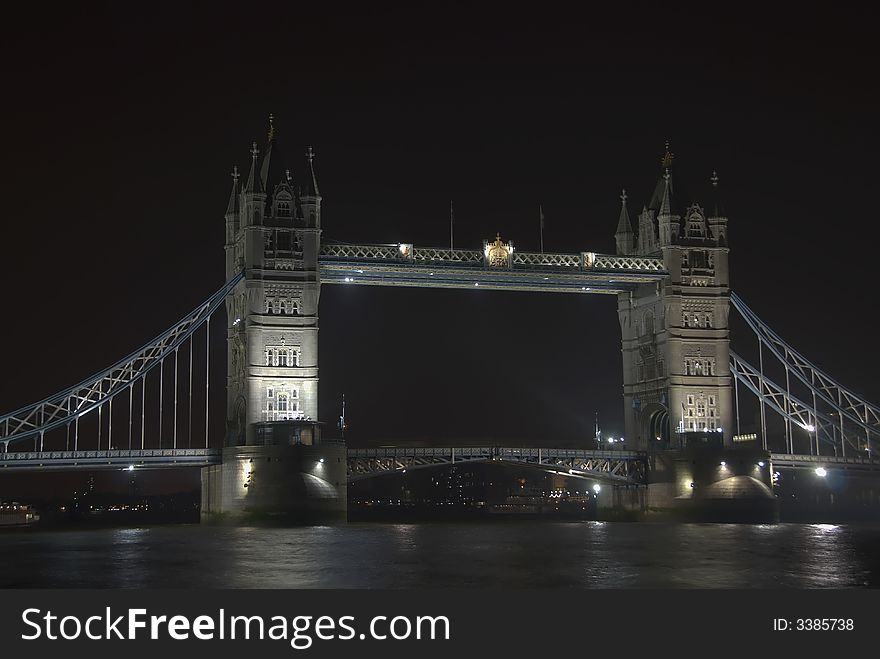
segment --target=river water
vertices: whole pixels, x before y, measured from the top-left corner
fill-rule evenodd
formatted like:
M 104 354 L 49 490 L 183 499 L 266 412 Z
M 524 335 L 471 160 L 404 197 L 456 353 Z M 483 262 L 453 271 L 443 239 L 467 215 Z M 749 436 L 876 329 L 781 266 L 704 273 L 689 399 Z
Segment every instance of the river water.
M 73 530 L 4 530 L 0 535 L 0 587 L 64 587 L 141 588 L 150 587 L 268 588 L 442 588 L 447 587 L 584 588 L 880 588 L 880 525 L 779 524 L 751 525 L 532 521 L 524 522 L 401 524 L 359 523 L 295 528 L 220 527 L 195 525 Z

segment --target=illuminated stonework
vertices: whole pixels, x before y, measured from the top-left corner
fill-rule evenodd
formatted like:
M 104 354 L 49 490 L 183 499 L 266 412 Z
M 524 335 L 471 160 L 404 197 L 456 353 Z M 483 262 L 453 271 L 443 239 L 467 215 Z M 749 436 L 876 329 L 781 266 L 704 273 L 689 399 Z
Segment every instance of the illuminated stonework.
M 670 170 L 671 160 L 664 156 L 664 166 L 652 196 L 639 215 L 635 231 L 630 221 L 624 193 L 615 237 L 619 259 L 659 258 L 670 275 L 660 284 L 641 284 L 635 291 L 618 295 L 618 313 L 622 331 L 623 357 L 625 430 L 627 445 L 636 448 L 676 448 L 689 442 L 688 433 L 710 433 L 732 446 L 734 405 L 729 348 L 729 279 L 726 235 L 727 221 L 716 198 L 707 207 L 711 213 L 695 203 L 685 209 L 677 205 Z M 717 197 L 717 177 L 712 184 Z
M 498 267 L 509 268 L 511 255 L 513 252 L 513 246 L 509 243 L 505 244 L 502 240 L 500 234 L 496 234 L 496 238 L 494 242 L 486 245 L 485 254 L 489 267 Z

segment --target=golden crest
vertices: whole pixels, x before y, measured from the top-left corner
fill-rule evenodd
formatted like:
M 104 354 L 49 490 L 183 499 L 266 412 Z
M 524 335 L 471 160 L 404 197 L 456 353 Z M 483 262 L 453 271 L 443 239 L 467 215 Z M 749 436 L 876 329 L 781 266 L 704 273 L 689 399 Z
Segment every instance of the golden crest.
M 512 245 L 503 243 L 500 234 L 496 234 L 495 242 L 487 244 L 485 253 L 489 267 L 510 267 L 510 256 L 512 252 Z

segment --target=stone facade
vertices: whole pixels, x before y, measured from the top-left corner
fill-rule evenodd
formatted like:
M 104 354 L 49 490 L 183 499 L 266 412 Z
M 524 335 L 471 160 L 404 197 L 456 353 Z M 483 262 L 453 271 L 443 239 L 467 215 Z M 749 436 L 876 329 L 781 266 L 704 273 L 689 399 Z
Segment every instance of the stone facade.
M 641 449 L 682 447 L 689 436 L 700 436 L 703 442 L 720 437 L 728 447 L 732 442 L 734 406 L 729 359 L 729 286 L 727 222 L 718 202 L 718 178 L 711 177 L 710 212 L 691 199 L 682 211 L 677 203 L 670 169 L 672 157 L 668 150 L 663 160 L 663 172 L 650 202 L 643 207 L 638 219 L 638 234 L 632 230 L 626 205 L 626 195 L 622 195 L 622 209 L 615 238 L 618 254 L 660 256 L 670 276 L 658 284 L 643 284 L 635 291 L 618 294 L 618 314 L 622 333 L 625 433 L 628 446 Z
M 274 141 L 274 130 L 270 130 L 270 139 L 262 158 L 255 143 L 252 151 L 251 171 L 245 184 L 240 186 L 237 173 L 226 215 L 226 279 L 244 270 L 245 278 L 227 298 L 228 324 L 227 446 L 254 445 L 256 423 L 296 419 L 318 419 L 318 312 L 320 289 L 318 267 L 321 227 L 321 199 L 314 174 L 312 155 L 309 151 L 306 189 L 295 184 Z
M 226 297 L 228 362 L 226 439 L 222 463 L 202 470 L 202 520 L 244 522 L 261 520 L 310 521 L 346 516 L 346 450 L 341 443 L 322 441 L 318 419 L 318 315 L 320 288 L 318 265 L 321 229 L 321 201 L 313 166 L 313 154 L 309 148 L 305 186 L 296 185 L 275 141 L 272 123 L 262 158 L 255 142 L 252 149 L 252 162 L 247 181 L 241 186 L 237 169 L 233 172 L 234 183 L 226 214 L 226 269 L 227 281 L 243 272 L 245 277 Z

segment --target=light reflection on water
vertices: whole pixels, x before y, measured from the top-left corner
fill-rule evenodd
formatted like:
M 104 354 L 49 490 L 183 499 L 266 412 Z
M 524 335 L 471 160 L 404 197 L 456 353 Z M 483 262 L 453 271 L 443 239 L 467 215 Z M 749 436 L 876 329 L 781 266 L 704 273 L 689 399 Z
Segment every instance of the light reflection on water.
M 514 523 L 371 524 L 278 528 L 189 526 L 63 531 L 16 531 L 0 533 L 0 587 L 44 587 L 385 588 L 501 587 L 580 588 L 795 588 L 880 587 L 880 525 L 789 524 L 769 525 L 570 522 L 518 522 Z

